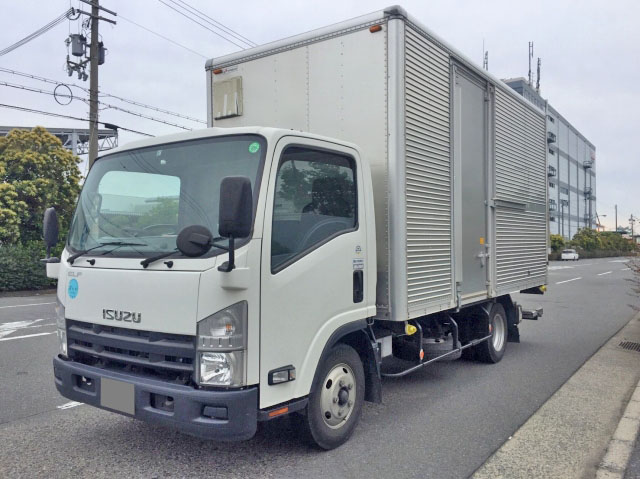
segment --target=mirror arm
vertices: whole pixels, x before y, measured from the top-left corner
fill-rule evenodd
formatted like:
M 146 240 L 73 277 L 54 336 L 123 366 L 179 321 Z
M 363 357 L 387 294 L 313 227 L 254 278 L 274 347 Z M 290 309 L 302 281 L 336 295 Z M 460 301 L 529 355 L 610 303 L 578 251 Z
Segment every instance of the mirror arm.
M 218 267 L 218 270 L 222 272 L 231 272 L 235 267 L 235 244 L 233 236 L 229 236 L 229 248 L 221 248 L 229 252 L 229 260 Z

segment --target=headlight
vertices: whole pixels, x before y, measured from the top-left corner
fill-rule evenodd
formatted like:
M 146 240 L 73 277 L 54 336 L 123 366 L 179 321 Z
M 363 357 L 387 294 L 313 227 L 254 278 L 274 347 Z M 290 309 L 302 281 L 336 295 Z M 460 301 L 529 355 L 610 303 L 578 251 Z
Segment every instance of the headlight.
M 66 330 L 65 308 L 57 296 L 55 309 L 57 329 L 57 333 L 59 348 L 59 352 L 62 356 L 67 357 L 68 353 Z
M 200 353 L 200 383 L 204 384 L 224 386 L 240 386 L 244 385 L 244 351 L 235 351 L 233 352 L 208 352 Z
M 68 350 L 67 345 L 66 330 L 61 329 L 57 329 L 57 333 L 59 348 L 59 352 L 62 356 L 67 357 Z
M 66 325 L 65 324 L 65 308 L 58 297 L 56 297 L 56 302 L 55 311 L 57 326 L 60 329 L 65 329 Z
M 197 326 L 198 374 L 198 383 L 203 385 L 224 386 L 243 386 L 246 382 L 244 355 L 247 343 L 247 314 L 248 306 L 246 301 L 242 301 L 220 311 L 200 321 Z

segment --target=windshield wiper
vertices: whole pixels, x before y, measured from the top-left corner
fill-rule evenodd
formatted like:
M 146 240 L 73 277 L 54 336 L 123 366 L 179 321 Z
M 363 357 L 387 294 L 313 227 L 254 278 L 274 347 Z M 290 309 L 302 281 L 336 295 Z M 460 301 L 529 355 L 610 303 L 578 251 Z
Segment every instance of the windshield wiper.
M 106 246 L 147 246 L 143 243 L 133 243 L 117 241 L 113 242 L 107 242 L 101 243 L 93 247 L 81 251 L 74 254 L 70 256 L 67 260 L 70 264 L 74 263 L 75 259 L 88 253 L 99 248 Z
M 149 265 L 150 264 L 154 262 L 172 255 L 179 251 L 177 248 L 176 249 L 172 251 L 159 254 L 145 259 L 140 262 L 141 265 L 146 269 Z

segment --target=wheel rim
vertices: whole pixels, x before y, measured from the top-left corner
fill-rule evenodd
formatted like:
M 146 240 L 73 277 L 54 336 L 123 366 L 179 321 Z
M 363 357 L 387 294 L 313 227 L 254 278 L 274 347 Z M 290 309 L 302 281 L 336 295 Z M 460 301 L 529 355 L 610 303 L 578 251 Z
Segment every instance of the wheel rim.
M 492 329 L 493 333 L 492 340 L 493 347 L 495 351 L 499 351 L 503 348 L 505 340 L 505 323 L 504 319 L 501 314 L 494 314 L 492 321 Z
M 351 415 L 355 405 L 357 390 L 355 376 L 352 370 L 347 364 L 342 363 L 335 366 L 330 370 L 322 384 L 321 401 L 321 412 L 324 423 L 329 427 L 333 429 L 337 429 L 345 425 Z

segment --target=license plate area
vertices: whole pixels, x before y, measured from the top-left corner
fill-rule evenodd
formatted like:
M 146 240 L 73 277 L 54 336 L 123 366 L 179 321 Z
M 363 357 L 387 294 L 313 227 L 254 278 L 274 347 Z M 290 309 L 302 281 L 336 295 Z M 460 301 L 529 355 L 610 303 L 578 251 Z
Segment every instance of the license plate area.
M 135 391 L 134 384 L 122 381 L 115 380 L 107 378 L 102 378 L 100 386 L 100 402 L 101 406 L 131 415 L 135 415 Z

